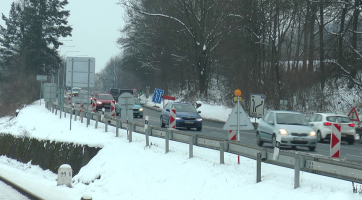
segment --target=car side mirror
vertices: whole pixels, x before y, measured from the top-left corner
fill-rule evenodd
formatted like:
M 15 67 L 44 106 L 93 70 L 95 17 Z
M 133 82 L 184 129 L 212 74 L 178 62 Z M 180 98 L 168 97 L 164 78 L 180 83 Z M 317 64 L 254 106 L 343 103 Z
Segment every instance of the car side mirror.
M 198 113 L 201 113 L 201 111 L 198 111 Z
M 167 108 L 166 111 L 170 112 L 169 108 L 168 110 Z
M 312 123 L 310 123 L 310 126 L 314 126 L 314 124 Z
M 272 121 L 268 121 L 269 124 L 274 125 L 274 122 Z

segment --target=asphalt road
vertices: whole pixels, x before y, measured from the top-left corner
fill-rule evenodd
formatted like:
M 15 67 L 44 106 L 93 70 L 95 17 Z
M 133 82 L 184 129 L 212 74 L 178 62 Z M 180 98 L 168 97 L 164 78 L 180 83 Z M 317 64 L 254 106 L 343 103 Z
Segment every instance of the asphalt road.
M 192 134 L 203 135 L 223 139 L 227 139 L 228 131 L 223 130 L 224 123 L 212 121 L 206 120 L 208 119 L 203 119 L 203 126 L 202 131 L 198 131 L 195 129 L 188 130 L 186 129 L 178 129 Z M 340 157 L 352 161 L 362 163 L 362 143 L 358 140 L 352 145 L 347 144 L 349 143 L 342 141 L 341 146 Z M 329 156 L 330 151 L 329 141 L 325 141 L 325 142 L 317 144 L 316 150 L 311 152 L 308 148 L 302 147 L 298 147 L 292 150 L 291 147 L 282 147 L 281 149 L 288 151 L 298 151 L 307 152 L 311 154 L 323 155 L 324 156 Z M 144 108 L 144 116 L 149 116 L 149 125 L 160 127 L 160 112 L 153 110 Z M 256 130 L 246 131 L 242 130 L 244 131 L 240 131 L 240 141 L 249 144 L 256 145 Z M 139 123 L 144 123 L 144 119 L 136 118 L 134 119 Z M 264 142 L 263 147 L 272 148 L 272 145 Z
M 203 118 L 203 126 L 202 131 L 198 131 L 195 129 L 188 130 L 186 129 L 178 129 L 187 132 L 191 134 L 200 135 L 223 139 L 227 139 L 228 131 L 223 130 L 224 123 L 222 122 L 213 121 Z M 344 158 L 349 161 L 357 162 L 362 164 L 362 142 L 359 140 L 352 145 L 350 145 L 346 142 L 342 141 L 341 145 L 340 156 L 342 158 Z M 298 147 L 295 149 L 291 149 L 291 147 L 281 147 L 282 150 L 291 151 L 297 151 L 306 152 L 312 154 L 320 155 L 325 156 L 329 156 L 330 150 L 329 141 L 325 141 L 322 143 L 318 143 L 315 151 L 309 151 L 309 149 L 304 147 Z M 149 116 L 149 125 L 160 127 L 160 112 L 155 110 L 144 107 L 144 116 Z M 240 141 L 246 143 L 253 145 L 256 145 L 256 130 L 250 130 L 246 131 L 241 129 L 240 134 Z M 135 118 L 134 121 L 138 123 L 144 123 L 144 118 Z M 268 148 L 272 148 L 272 145 L 268 143 L 264 143 L 262 147 Z M 109 114 L 109 110 L 106 110 L 106 113 Z

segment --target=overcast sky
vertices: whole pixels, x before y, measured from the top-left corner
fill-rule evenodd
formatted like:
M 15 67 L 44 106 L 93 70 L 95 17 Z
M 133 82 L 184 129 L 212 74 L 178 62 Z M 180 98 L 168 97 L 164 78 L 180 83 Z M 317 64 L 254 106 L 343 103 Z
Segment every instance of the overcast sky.
M 118 48 L 116 43 L 117 39 L 120 35 L 119 31 L 124 25 L 123 14 L 124 16 L 123 8 L 119 5 L 116 4 L 119 0 L 109 0 L 105 1 L 97 0 L 68 0 L 69 4 L 65 8 L 66 10 L 70 10 L 70 16 L 68 19 L 68 23 L 73 27 L 72 38 L 64 39 L 65 40 L 73 40 L 71 41 L 62 41 L 64 44 L 60 51 L 60 55 L 73 56 L 77 56 L 94 57 L 96 60 L 96 73 L 103 69 L 110 58 L 120 53 L 120 49 Z M 14 0 L 0 0 L 0 12 L 8 16 L 9 14 L 11 4 Z M 1 18 L 0 24 L 4 26 L 4 22 Z M 68 52 L 70 51 L 80 51 L 78 52 Z M 67 47 L 69 46 L 76 46 L 74 47 Z

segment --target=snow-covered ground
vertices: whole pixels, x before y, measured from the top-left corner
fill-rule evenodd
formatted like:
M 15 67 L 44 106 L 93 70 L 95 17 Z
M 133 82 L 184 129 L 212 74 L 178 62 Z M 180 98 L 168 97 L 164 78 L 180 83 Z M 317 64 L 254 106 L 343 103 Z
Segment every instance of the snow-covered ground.
M 120 130 L 120 136 L 116 138 L 115 127 L 109 127 L 105 133 L 103 124 L 99 124 L 98 128 L 94 129 L 94 122 L 87 128 L 85 123 L 72 122 L 72 130 L 69 130 L 69 117 L 60 119 L 37 101 L 20 110 L 18 117 L 12 118 L 8 117 L 0 118 L 0 132 L 9 133 L 21 137 L 25 135 L 36 138 L 56 141 L 69 142 L 102 147 L 96 156 L 73 177 L 73 187 L 69 188 L 65 185 L 57 186 L 57 174 L 42 169 L 29 163 L 20 163 L 4 156 L 0 156 L 0 175 L 33 192 L 44 199 L 57 199 L 78 200 L 85 194 L 91 195 L 93 200 L 102 199 L 198 199 L 253 199 L 257 200 L 274 199 L 329 199 L 333 200 L 350 199 L 362 199 L 362 195 L 352 193 L 352 182 L 301 172 L 300 188 L 294 189 L 294 170 L 262 163 L 262 182 L 256 184 L 256 160 L 241 157 L 241 164 L 237 164 L 237 155 L 225 153 L 225 164 L 219 164 L 219 151 L 194 146 L 194 158 L 188 159 L 188 144 L 170 141 L 170 152 L 165 155 L 164 140 L 159 138 L 150 137 L 151 147 L 145 147 L 145 137 L 141 134 L 133 133 L 133 143 L 128 143 L 126 130 Z M 201 105 L 202 116 L 210 116 L 215 119 L 226 118 L 231 110 L 218 106 Z

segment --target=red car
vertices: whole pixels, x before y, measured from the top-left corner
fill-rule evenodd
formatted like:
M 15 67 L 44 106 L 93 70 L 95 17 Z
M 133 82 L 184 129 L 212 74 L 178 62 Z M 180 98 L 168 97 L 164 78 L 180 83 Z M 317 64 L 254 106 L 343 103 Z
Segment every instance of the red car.
M 112 95 L 110 94 L 96 94 L 95 97 L 97 101 L 96 109 L 99 110 L 103 108 L 108 109 L 112 108 L 111 107 L 111 101 L 114 100 Z

